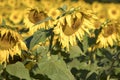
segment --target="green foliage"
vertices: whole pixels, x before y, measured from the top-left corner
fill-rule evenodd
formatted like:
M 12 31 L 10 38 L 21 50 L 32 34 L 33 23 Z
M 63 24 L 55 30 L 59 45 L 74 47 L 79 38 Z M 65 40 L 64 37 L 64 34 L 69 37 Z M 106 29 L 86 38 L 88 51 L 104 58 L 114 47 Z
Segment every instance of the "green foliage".
M 70 46 L 70 51 L 68 53 L 71 55 L 68 57 L 72 58 L 79 57 L 81 55 L 85 55 L 82 51 L 80 47 L 78 46 L 72 46 L 71 48 Z
M 37 44 L 40 42 L 45 42 L 46 38 L 49 36 L 49 32 L 42 29 L 38 30 L 38 31 L 34 33 L 33 37 L 30 43 L 30 49 L 31 49 Z
M 17 62 L 17 63 L 9 65 L 6 67 L 6 72 L 10 73 L 8 74 L 14 76 L 20 79 L 30 80 L 30 77 L 28 69 L 26 69 L 24 65 L 20 62 Z
M 34 75 L 42 74 L 43 75 L 47 75 L 49 79 L 50 78 L 52 80 L 74 80 L 74 77 L 73 76 L 67 67 L 65 63 L 62 59 L 60 59 L 56 56 L 52 56 L 49 58 L 44 58 L 39 61 L 36 65 L 38 67 L 36 67 L 32 70 Z

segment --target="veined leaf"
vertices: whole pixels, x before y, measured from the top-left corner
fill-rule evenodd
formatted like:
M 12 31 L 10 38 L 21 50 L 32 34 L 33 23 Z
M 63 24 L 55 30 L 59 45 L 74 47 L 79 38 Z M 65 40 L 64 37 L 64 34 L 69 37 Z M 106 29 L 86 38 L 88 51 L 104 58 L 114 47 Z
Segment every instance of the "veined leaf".
M 70 58 L 80 57 L 78 56 L 82 55 L 86 55 L 82 52 L 81 48 L 78 47 L 80 46 L 72 46 L 71 48 L 70 46 L 70 51 L 67 53 L 70 53 Z
M 88 49 L 89 45 L 88 42 L 88 38 L 87 33 L 84 37 L 82 44 L 83 46 L 84 54 Z
M 70 69 L 75 68 L 79 70 L 79 68 L 81 65 L 80 61 L 78 59 L 74 59 L 69 63 L 68 64 L 68 65 Z
M 6 67 L 6 70 L 10 75 L 20 78 L 20 79 L 31 80 L 30 77 L 28 69 L 26 69 L 24 65 L 20 62 L 17 62 L 17 63 L 9 65 Z
M 49 79 L 50 78 L 52 80 L 75 80 L 69 69 L 67 67 L 65 63 L 62 59 L 58 59 L 58 57 L 56 56 L 52 56 L 51 59 L 45 58 L 46 59 L 41 59 L 37 65 L 39 67 L 34 68 L 33 71 L 34 75 L 42 74 L 43 75 L 47 75 Z
M 116 76 L 118 74 L 120 74 L 120 68 L 115 68 L 115 72 Z
M 38 30 L 40 31 L 35 32 L 32 39 L 30 43 L 30 49 L 31 49 L 37 44 L 40 42 L 44 42 L 48 36 L 49 36 L 47 31 L 42 30 Z

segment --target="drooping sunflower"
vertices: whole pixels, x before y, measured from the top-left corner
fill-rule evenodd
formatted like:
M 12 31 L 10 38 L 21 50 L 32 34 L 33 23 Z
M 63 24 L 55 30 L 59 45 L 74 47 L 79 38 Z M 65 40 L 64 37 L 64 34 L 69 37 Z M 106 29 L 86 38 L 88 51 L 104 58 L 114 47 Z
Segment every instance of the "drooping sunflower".
M 98 36 L 96 43 L 97 43 L 97 47 L 100 48 L 105 48 L 109 46 L 111 46 L 111 48 L 114 44 L 115 43 L 118 41 L 120 32 L 120 27 L 117 22 L 118 21 L 112 21 L 105 26 L 103 28 L 101 32 Z
M 14 55 L 18 55 L 21 56 L 22 54 L 21 55 L 21 50 L 26 50 L 27 52 L 27 48 L 24 42 L 23 41 L 23 40 L 20 34 L 17 32 L 11 29 L 0 27 L 0 61 L 1 65 L 3 63 L 9 62 L 9 57 L 11 56 L 13 59 Z
M 35 8 L 31 8 L 29 9 L 28 9 L 24 16 L 24 22 L 27 28 L 29 28 L 33 27 L 36 23 L 41 21 L 42 20 L 43 20 L 47 17 L 49 16 L 43 11 L 39 11 L 39 9 Z M 41 24 L 44 25 L 46 24 Z
M 89 30 L 96 28 L 94 26 L 94 20 L 95 20 L 97 19 L 94 14 L 93 14 L 91 10 L 87 10 L 83 9 L 83 10 L 80 8 L 76 8 L 76 10 L 71 11 L 70 9 L 70 14 L 68 10 L 68 14 L 64 15 L 64 16 L 59 18 L 56 26 L 54 29 L 54 33 L 57 34 L 59 34 L 58 40 L 60 43 L 62 47 L 62 48 L 66 48 L 67 51 L 69 51 L 69 46 L 72 45 L 70 46 L 76 45 L 76 38 L 78 38 L 80 42 L 83 38 L 83 37 L 85 34 L 86 33 L 90 34 Z
M 51 23 L 52 21 L 51 20 L 47 21 L 43 21 L 49 16 L 42 10 L 41 11 L 39 10 L 34 8 L 34 9 L 27 10 L 29 11 L 25 14 L 24 21 L 26 28 L 30 29 L 29 30 L 29 32 L 27 34 L 31 35 L 36 31 L 41 28 L 43 28 L 47 29 L 49 27 L 47 25 Z M 40 24 L 36 25 L 38 23 Z M 42 22 L 40 23 L 38 22 Z

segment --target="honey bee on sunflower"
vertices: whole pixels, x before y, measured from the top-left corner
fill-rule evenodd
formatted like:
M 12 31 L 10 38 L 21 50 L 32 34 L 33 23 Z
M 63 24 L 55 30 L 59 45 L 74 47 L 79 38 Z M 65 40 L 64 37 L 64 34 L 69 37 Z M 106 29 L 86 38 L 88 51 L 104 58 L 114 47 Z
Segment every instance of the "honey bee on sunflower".
M 21 50 L 26 50 L 27 52 L 27 47 L 22 38 L 20 34 L 16 31 L 9 28 L 5 28 L 8 26 L 3 26 L 5 27 L 0 27 L 0 64 L 9 62 L 9 58 L 12 57 L 13 60 L 14 55 L 18 55 L 21 56 L 22 54 L 21 55 Z
M 94 15 L 92 11 L 87 9 L 83 9 L 80 7 L 74 9 L 72 8 L 70 11 L 66 12 L 66 14 L 65 15 L 61 17 L 57 20 L 57 24 L 55 28 L 54 29 L 54 33 L 57 35 L 59 35 L 58 38 L 59 43 L 60 41 L 61 47 L 66 49 L 66 51 L 69 51 L 70 44 L 72 46 L 77 44 L 76 39 L 77 38 L 80 40 L 78 41 L 82 41 L 83 37 L 85 34 L 86 33 L 90 34 L 90 30 L 95 29 L 94 24 L 95 20 L 97 20 L 97 18 L 95 14 Z

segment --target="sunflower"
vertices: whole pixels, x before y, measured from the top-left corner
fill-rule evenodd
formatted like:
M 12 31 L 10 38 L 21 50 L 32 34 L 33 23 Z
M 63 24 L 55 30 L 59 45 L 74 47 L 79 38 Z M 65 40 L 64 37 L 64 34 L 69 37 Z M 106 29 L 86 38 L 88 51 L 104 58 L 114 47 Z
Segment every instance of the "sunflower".
M 21 11 L 17 10 L 13 10 L 9 18 L 10 20 L 11 21 L 15 24 L 17 24 L 21 22 L 23 18 L 23 13 L 22 15 Z
M 22 0 L 7 0 L 7 2 L 9 6 L 14 8 L 19 7 L 20 7 L 21 3 L 20 5 L 21 1 Z
M 104 27 L 103 28 L 100 34 L 99 34 L 96 42 L 99 48 L 105 48 L 109 46 L 113 47 L 111 46 L 113 46 L 115 42 L 117 42 L 119 38 L 119 32 L 120 34 L 119 30 L 120 32 L 120 27 L 117 22 L 118 21 L 112 21 L 109 23 Z
M 0 14 L 1 14 L 4 19 L 10 18 L 9 17 L 10 12 L 11 14 L 11 8 L 7 6 L 3 7 L 5 8 L 1 8 Z
M 102 11 L 98 13 L 97 16 L 98 17 L 100 22 L 102 23 L 106 21 L 107 17 L 107 14 L 105 10 L 100 10 Z M 101 14 L 101 12 L 102 12 L 102 13 Z
M 24 21 L 26 28 L 28 28 L 29 29 L 29 32 L 27 34 L 32 35 L 35 31 L 37 31 L 38 29 L 43 28 L 47 29 L 48 28 L 48 24 L 51 25 L 52 22 L 52 20 L 44 21 L 48 16 L 44 11 L 39 11 L 38 9 L 30 9 L 25 16 Z M 41 22 L 40 24 L 39 22 Z M 39 24 L 37 24 L 38 22 Z M 43 21 L 43 22 L 42 21 Z M 36 24 L 37 24 L 37 25 Z
M 6 3 L 6 0 L 0 0 L 0 6 L 4 7 Z
M 13 56 L 19 54 L 17 55 L 21 56 L 21 50 L 26 50 L 27 52 L 27 48 L 25 44 L 22 39 L 21 35 L 17 32 L 11 29 L 5 28 L 0 28 L 0 61 L 1 65 L 3 63 L 9 62 L 9 57 L 10 55 L 13 59 Z
M 34 7 L 36 3 L 35 4 L 35 0 L 21 0 L 21 1 L 25 6 L 30 7 Z
M 112 4 L 108 6 L 108 10 L 107 13 L 108 11 L 108 16 L 110 19 L 114 19 L 115 20 L 119 19 L 120 15 L 120 11 L 118 6 L 116 4 Z
M 94 22 L 92 22 L 96 19 L 95 15 L 90 11 L 92 10 L 82 10 L 81 8 L 77 8 L 77 9 L 72 11 L 72 14 L 70 9 L 70 14 L 68 10 L 68 12 L 69 13 L 64 16 L 59 18 L 56 26 L 54 29 L 54 33 L 57 34 L 59 34 L 58 40 L 60 43 L 62 47 L 62 48 L 66 48 L 67 51 L 69 51 L 69 47 L 70 45 L 72 46 L 77 44 L 76 42 L 76 38 L 78 38 L 80 42 L 82 40 L 84 35 L 85 35 L 85 32 L 89 34 L 90 34 L 89 30 L 96 28 L 94 26 Z
M 92 10 L 97 13 L 101 11 L 103 7 L 104 6 L 100 3 L 95 1 L 96 2 L 93 2 L 92 6 Z
M 40 7 L 44 8 L 46 11 L 49 11 L 51 8 L 56 7 L 56 5 L 59 5 L 57 4 L 57 0 L 42 0 L 40 2 L 41 5 L 38 5 Z M 42 6 L 41 6 L 42 5 Z
M 50 16 L 54 19 L 55 19 L 60 15 L 60 11 L 59 10 L 55 8 L 51 8 L 48 13 L 48 16 Z
M 69 6 L 74 7 L 78 7 L 78 5 L 84 8 L 91 9 L 91 5 L 88 3 L 87 3 L 83 0 L 79 0 L 76 2 L 73 1 L 72 3 L 71 1 Z

